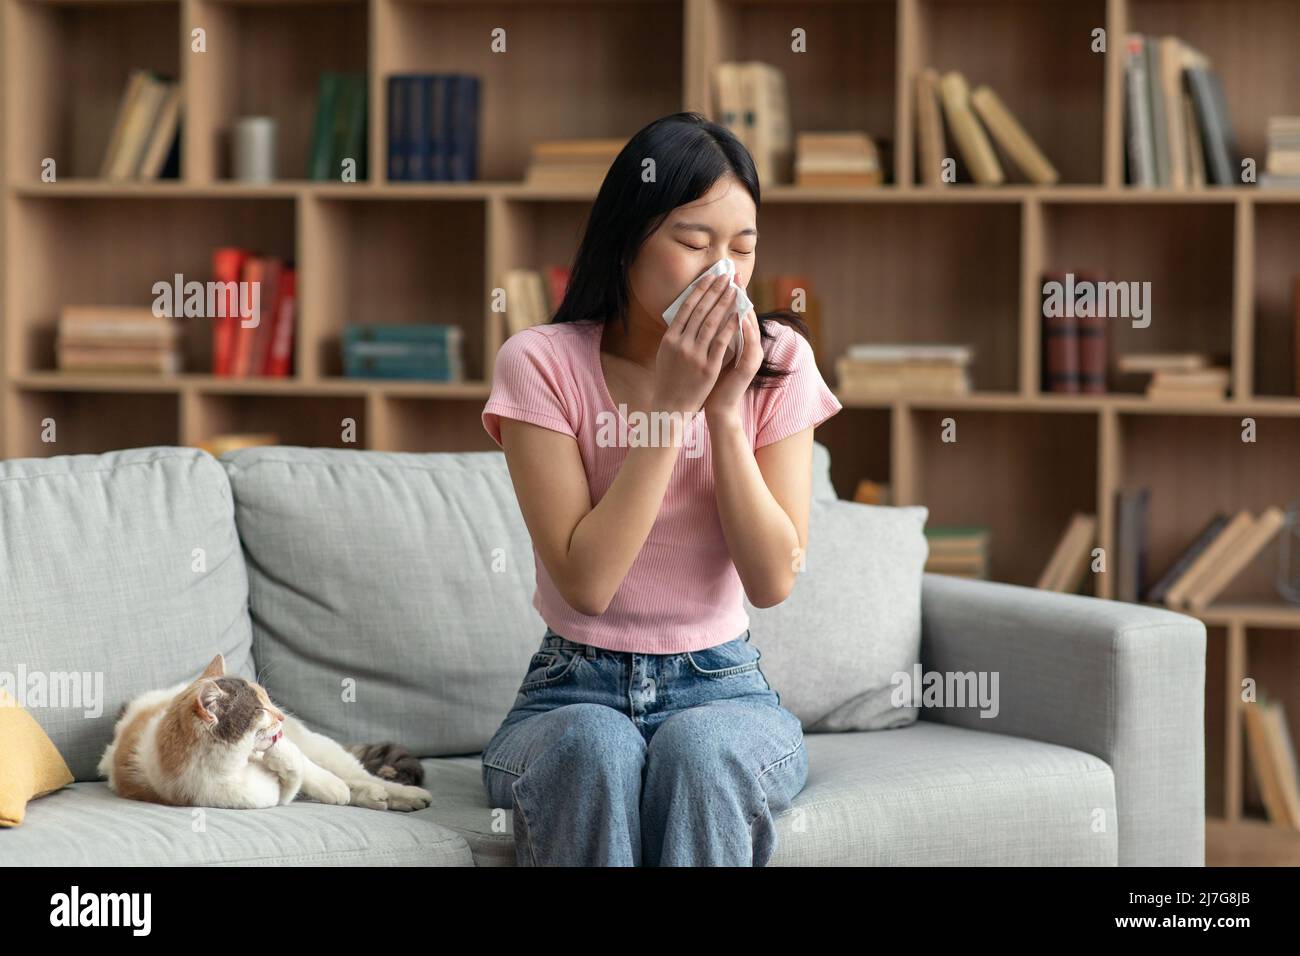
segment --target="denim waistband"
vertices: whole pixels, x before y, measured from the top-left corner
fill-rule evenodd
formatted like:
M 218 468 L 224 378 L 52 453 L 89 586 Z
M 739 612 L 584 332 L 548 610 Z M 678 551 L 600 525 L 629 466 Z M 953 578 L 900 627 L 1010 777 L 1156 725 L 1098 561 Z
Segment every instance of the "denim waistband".
M 580 652 L 589 658 L 596 658 L 602 653 L 612 654 L 633 653 L 612 650 L 570 640 L 557 633 L 548 626 L 544 635 L 543 644 L 546 648 L 561 648 Z M 751 629 L 747 630 L 731 640 L 743 640 L 747 642 L 751 639 Z

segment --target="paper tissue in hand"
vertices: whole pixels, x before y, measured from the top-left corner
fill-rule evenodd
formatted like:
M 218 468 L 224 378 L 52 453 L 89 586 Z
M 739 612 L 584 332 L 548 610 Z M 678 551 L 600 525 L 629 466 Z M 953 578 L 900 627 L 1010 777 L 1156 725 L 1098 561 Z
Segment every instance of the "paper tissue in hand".
M 688 286 L 664 312 L 662 316 L 666 323 L 671 325 L 684 301 L 701 282 L 711 282 L 716 276 L 725 274 L 731 277 L 730 285 L 738 290 L 734 303 L 734 309 L 739 316 L 743 317 L 753 306 L 744 289 L 738 286 L 734 280 L 736 269 L 734 261 L 729 258 L 724 257 L 691 282 Z M 738 363 L 744 347 L 743 324 L 737 329 L 724 357 L 724 365 L 734 350 L 736 363 Z

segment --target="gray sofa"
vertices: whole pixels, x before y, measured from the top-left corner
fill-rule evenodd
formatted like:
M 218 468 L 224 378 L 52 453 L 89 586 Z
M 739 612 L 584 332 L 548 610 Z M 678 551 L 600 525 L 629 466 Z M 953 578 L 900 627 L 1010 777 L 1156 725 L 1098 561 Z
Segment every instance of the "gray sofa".
M 512 865 L 511 812 L 487 807 L 478 755 L 506 711 L 545 626 L 531 605 L 533 557 L 501 452 L 413 455 L 298 448 L 246 449 L 217 460 L 195 449 L 162 447 L 0 462 L 0 671 L 38 673 L 62 685 L 62 696 L 30 709 L 68 762 L 78 782 L 31 803 L 23 826 L 0 832 L 0 865 Z M 807 786 L 782 818 L 774 865 L 1204 865 L 1203 728 L 1205 629 L 1197 620 L 1164 610 L 925 574 L 921 591 L 921 664 L 926 671 L 996 670 L 1007 693 L 991 719 L 969 709 L 920 709 L 919 720 L 887 731 L 806 734 L 811 767 Z M 219 651 L 231 671 L 262 680 L 277 702 L 344 742 L 396 739 L 421 756 L 434 806 L 409 815 L 309 803 L 259 811 L 171 808 L 117 799 L 94 772 L 121 703 L 140 691 L 192 678 Z M 814 496 L 834 498 L 826 449 L 816 445 Z

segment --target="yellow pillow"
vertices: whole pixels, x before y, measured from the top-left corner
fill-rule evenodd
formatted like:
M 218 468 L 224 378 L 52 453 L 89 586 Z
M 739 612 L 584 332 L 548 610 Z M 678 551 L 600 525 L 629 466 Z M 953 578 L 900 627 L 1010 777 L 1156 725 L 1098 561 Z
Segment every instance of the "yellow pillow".
M 66 763 L 42 728 L 7 692 L 0 690 L 0 772 L 0 827 L 12 827 L 23 823 L 27 801 L 59 789 L 72 782 L 74 778 Z

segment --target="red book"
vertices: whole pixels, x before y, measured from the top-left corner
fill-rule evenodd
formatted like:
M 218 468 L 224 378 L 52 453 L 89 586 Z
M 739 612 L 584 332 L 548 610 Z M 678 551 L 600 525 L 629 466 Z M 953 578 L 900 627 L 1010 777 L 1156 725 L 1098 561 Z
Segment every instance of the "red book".
M 248 255 L 247 250 L 231 247 L 215 249 L 212 269 L 214 282 L 231 285 L 229 289 L 220 293 L 225 306 L 218 309 L 218 314 L 212 317 L 214 337 L 213 342 L 213 375 L 229 376 L 232 369 L 235 333 L 239 326 L 239 295 L 237 290 Z
M 237 309 L 233 339 L 231 362 L 231 375 L 235 377 L 246 377 L 250 375 L 254 340 L 257 330 L 256 326 L 245 326 L 243 322 L 251 320 L 251 316 L 246 319 Z M 251 310 L 252 302 L 252 289 L 255 282 L 261 295 L 265 290 L 264 282 L 266 259 L 260 256 L 250 256 L 245 262 L 241 281 L 245 284 L 240 305 L 246 304 Z
M 557 311 L 564 298 L 570 277 L 570 267 L 561 265 L 554 265 L 546 267 L 546 273 L 549 287 L 550 305 L 550 313 Z
M 270 346 L 263 374 L 275 377 L 289 377 L 291 370 L 296 307 L 296 269 L 286 266 L 282 272 Z
M 1093 315 L 1076 318 L 1076 334 L 1078 338 L 1078 373 L 1080 389 L 1083 393 L 1106 393 L 1108 389 L 1109 345 L 1108 324 L 1114 318 L 1096 314 L 1100 311 L 1094 304 Z M 1089 282 L 1095 290 L 1100 288 L 1101 278 L 1096 274 L 1085 272 L 1077 275 L 1077 280 Z
M 274 256 L 262 259 L 263 269 L 258 301 L 259 311 L 258 325 L 243 331 L 252 339 L 251 351 L 247 374 L 257 376 L 263 375 L 268 359 L 278 307 L 283 270 L 283 262 Z
M 1061 314 L 1048 315 L 1046 306 L 1048 295 L 1044 288 L 1042 316 L 1042 388 L 1047 393 L 1077 393 L 1081 391 L 1081 374 L 1080 341 L 1078 331 L 1080 319 L 1073 314 L 1072 303 L 1062 303 Z M 1064 272 L 1048 272 L 1043 275 L 1043 286 L 1050 282 L 1059 283 L 1064 290 L 1066 279 Z

